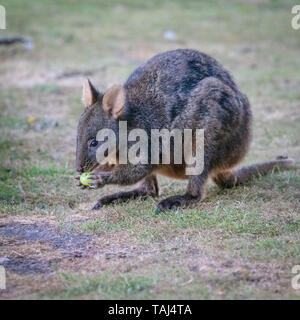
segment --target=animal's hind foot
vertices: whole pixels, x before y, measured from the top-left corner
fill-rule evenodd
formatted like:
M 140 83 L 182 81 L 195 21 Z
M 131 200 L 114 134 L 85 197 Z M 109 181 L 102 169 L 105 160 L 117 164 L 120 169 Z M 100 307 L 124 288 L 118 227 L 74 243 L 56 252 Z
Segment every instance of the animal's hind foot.
M 174 210 L 178 209 L 179 208 L 186 208 L 200 201 L 200 198 L 196 197 L 192 197 L 191 195 L 187 194 L 183 195 L 177 195 L 169 197 L 161 201 L 158 205 L 156 210 L 156 214 L 157 214 L 163 211 Z

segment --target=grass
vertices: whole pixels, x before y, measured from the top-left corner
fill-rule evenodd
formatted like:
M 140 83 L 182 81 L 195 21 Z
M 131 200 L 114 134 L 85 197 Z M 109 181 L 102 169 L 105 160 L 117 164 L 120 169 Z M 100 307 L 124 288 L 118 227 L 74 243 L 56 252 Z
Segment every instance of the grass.
M 65 294 L 64 298 L 72 298 L 87 295 L 91 293 L 105 299 L 123 299 L 148 298 L 149 291 L 155 284 L 155 280 L 141 276 L 131 276 L 121 275 L 116 277 L 112 277 L 108 275 L 102 275 L 98 277 L 80 277 L 68 274 L 62 274 L 62 277 L 65 282 Z
M 300 149 L 299 130 L 299 67 L 300 32 L 290 27 L 292 1 L 266 0 L 259 1 L 215 0 L 207 2 L 190 0 L 186 1 L 91 0 L 70 2 L 45 0 L 41 2 L 10 0 L 1 3 L 6 7 L 8 29 L 0 32 L 0 36 L 20 35 L 29 37 L 35 43 L 32 51 L 20 45 L 0 48 L 0 160 L 0 225 L 16 222 L 26 224 L 45 223 L 57 228 L 58 234 L 88 234 L 91 239 L 84 252 L 49 246 L 41 247 L 39 242 L 25 242 L 7 237 L 1 238 L 2 255 L 9 258 L 20 257 L 48 260 L 52 257 L 59 257 L 54 272 L 48 275 L 18 275 L 7 271 L 8 290 L 0 294 L 1 298 L 62 299 L 237 299 L 299 299 L 299 293 L 291 287 L 291 268 L 300 263 L 300 217 L 299 213 L 300 187 L 299 169 L 286 172 L 273 173 L 238 188 L 223 191 L 209 183 L 206 199 L 194 209 L 156 215 L 155 208 L 159 200 L 168 196 L 185 192 L 186 182 L 160 178 L 161 199 L 136 200 L 95 211 L 89 210 L 100 196 L 121 190 L 114 185 L 95 192 L 83 191 L 77 188 L 73 179 L 76 141 L 76 125 L 83 108 L 80 100 L 82 80 L 87 74 L 101 91 L 114 84 L 122 83 L 136 67 L 157 53 L 181 47 L 199 49 L 218 59 L 232 74 L 251 102 L 253 111 L 253 142 L 244 164 L 272 159 L 279 155 L 288 155 L 294 158 L 299 166 Z M 173 41 L 165 39 L 164 32 L 172 29 L 178 37 Z

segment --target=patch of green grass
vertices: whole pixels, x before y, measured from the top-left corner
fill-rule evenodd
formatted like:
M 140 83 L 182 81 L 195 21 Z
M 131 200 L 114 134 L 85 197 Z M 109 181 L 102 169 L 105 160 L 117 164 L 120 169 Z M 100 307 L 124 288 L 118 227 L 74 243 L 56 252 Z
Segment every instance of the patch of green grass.
M 273 238 L 265 238 L 256 242 L 255 246 L 260 252 L 262 257 L 281 258 L 287 258 L 287 257 L 292 259 L 299 258 L 300 256 L 300 241 L 296 242 L 291 241 L 287 239 L 286 240 Z
M 85 222 L 81 224 L 79 228 L 82 232 L 87 233 L 95 234 L 99 233 L 99 231 L 102 227 L 103 222 L 97 219 L 96 220 Z
M 73 200 L 73 196 L 70 200 L 68 193 L 64 191 L 68 185 L 74 181 L 71 178 L 73 173 L 65 169 L 60 169 L 54 166 L 47 168 L 42 168 L 35 166 L 31 166 L 23 169 L 13 169 L 0 166 L 0 200 L 7 204 L 19 204 L 24 201 L 29 203 L 34 200 L 36 204 L 37 208 L 46 206 L 53 203 L 56 196 L 53 194 L 54 190 L 58 194 L 65 194 L 65 199 L 67 203 Z
M 60 87 L 57 85 L 42 84 L 38 84 L 37 86 L 36 84 L 34 88 L 42 93 L 60 93 Z
M 1 154 L 2 152 L 7 154 L 11 147 L 13 147 L 22 146 L 23 144 L 21 141 L 18 145 L 18 143 L 12 139 L 10 139 L 6 137 L 1 137 L 0 140 L 0 150 Z
M 131 224 L 127 221 L 109 222 L 104 220 L 96 219 L 91 221 L 90 221 L 80 224 L 79 229 L 82 232 L 92 234 L 98 234 L 102 232 L 114 232 L 123 229 L 127 229 L 131 226 L 128 225 Z
M 2 202 L 5 204 L 13 204 L 21 202 L 23 198 L 21 194 L 21 192 L 17 185 L 13 183 L 14 175 L 14 171 L 10 169 L 4 168 L 0 166 L 0 202 L 4 201 Z
M 280 263 L 280 264 L 289 262 L 292 265 L 297 264 L 300 257 L 300 241 L 297 236 L 291 237 L 287 237 L 259 237 L 258 239 L 236 238 L 229 239 L 223 240 L 223 246 L 229 249 L 231 252 L 232 259 L 240 258 L 258 262 L 258 261 L 265 264 L 270 263 Z
M 55 167 L 46 168 L 42 168 L 35 166 L 31 166 L 23 171 L 22 174 L 25 178 L 30 178 L 40 176 L 46 176 L 65 175 L 70 175 L 74 173 L 64 169 L 59 169 Z
M 288 189 L 286 188 L 294 188 L 299 191 L 300 191 L 300 173 L 294 170 L 289 170 L 291 171 L 282 171 L 278 173 L 272 173 L 267 175 L 261 179 L 255 180 L 256 181 L 252 185 L 264 188 L 267 188 L 276 192 L 277 191 L 282 192 L 286 190 Z
M 150 298 L 151 296 L 150 290 L 156 285 L 157 279 L 134 275 L 125 275 L 113 276 L 110 274 L 89 275 L 89 276 L 78 274 L 72 274 L 62 273 L 61 278 L 64 284 L 64 291 L 54 293 L 54 296 L 59 296 L 65 299 L 70 299 L 78 297 L 82 298 L 86 297 L 90 298 L 109 299 L 141 299 Z M 52 293 L 46 293 L 48 297 Z
M 5 204 L 13 204 L 20 203 L 23 199 L 23 198 L 18 187 L 12 186 L 10 186 L 2 182 L 0 182 L 0 202 L 4 201 L 2 202 Z
M 274 220 L 267 220 L 260 216 L 260 214 L 255 210 L 247 210 L 232 206 L 231 208 L 218 206 L 212 211 L 200 210 L 180 210 L 174 213 L 162 214 L 162 219 L 165 219 L 176 227 L 182 229 L 182 228 L 205 229 L 209 228 L 221 230 L 227 234 L 241 234 L 264 235 L 274 236 L 280 233 L 280 224 Z
M 295 232 L 299 232 L 300 228 L 300 218 L 299 220 L 293 221 L 287 221 L 287 222 L 284 226 L 284 231 L 288 234 Z
M 2 126 L 2 128 L 19 129 L 23 129 L 27 127 L 28 125 L 27 121 L 26 119 L 9 117 L 1 116 L 0 119 L 0 129 Z

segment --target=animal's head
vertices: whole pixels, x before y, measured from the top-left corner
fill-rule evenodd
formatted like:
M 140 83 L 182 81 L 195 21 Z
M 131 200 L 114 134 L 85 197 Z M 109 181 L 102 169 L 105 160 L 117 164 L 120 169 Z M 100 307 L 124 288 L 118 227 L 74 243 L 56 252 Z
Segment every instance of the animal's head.
M 97 165 L 96 152 L 101 142 L 97 141 L 96 138 L 98 131 L 106 128 L 114 130 L 116 133 L 118 126 L 118 120 L 123 111 L 125 103 L 125 89 L 121 86 L 115 86 L 111 88 L 104 94 L 99 93 L 88 79 L 84 80 L 82 98 L 85 108 L 85 109 L 79 120 L 77 132 L 76 168 L 79 173 L 88 171 Z

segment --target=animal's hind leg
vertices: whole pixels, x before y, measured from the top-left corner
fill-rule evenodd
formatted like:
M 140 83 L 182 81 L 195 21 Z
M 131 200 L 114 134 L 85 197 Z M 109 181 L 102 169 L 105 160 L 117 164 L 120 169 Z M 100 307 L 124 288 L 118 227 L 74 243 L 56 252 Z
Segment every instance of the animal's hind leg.
M 192 154 L 189 156 L 194 156 L 199 149 L 204 153 L 203 172 L 197 175 L 188 175 L 189 182 L 185 195 L 176 195 L 163 200 L 158 205 L 156 212 L 175 209 L 179 207 L 185 208 L 193 205 L 201 201 L 205 195 L 205 187 L 207 179 L 212 167 L 212 161 L 215 151 L 212 146 L 215 144 L 216 134 L 221 124 L 217 119 L 218 111 L 223 109 L 219 101 L 225 93 L 229 96 L 233 95 L 233 91 L 216 78 L 209 77 L 201 81 L 193 90 L 190 94 L 185 110 L 177 116 L 172 125 L 172 129 L 179 129 L 182 133 L 186 129 L 193 129 L 192 148 Z M 201 129 L 205 130 L 204 137 L 204 147 L 197 146 L 195 133 L 197 129 Z
M 163 200 L 158 204 L 156 212 L 172 210 L 179 208 L 186 208 L 191 206 L 201 201 L 205 196 L 205 190 L 208 174 L 206 170 L 202 174 L 189 177 L 189 181 L 186 193 L 183 195 L 177 195 L 169 197 Z

